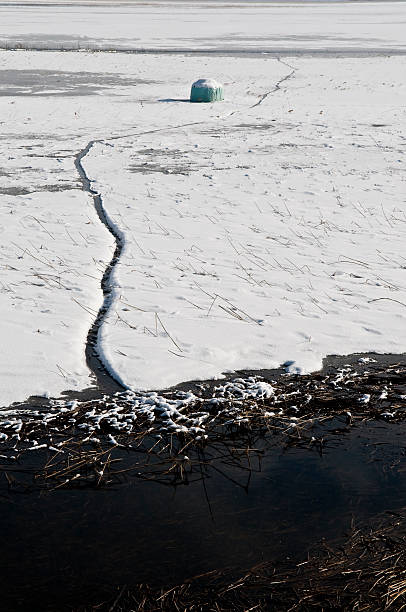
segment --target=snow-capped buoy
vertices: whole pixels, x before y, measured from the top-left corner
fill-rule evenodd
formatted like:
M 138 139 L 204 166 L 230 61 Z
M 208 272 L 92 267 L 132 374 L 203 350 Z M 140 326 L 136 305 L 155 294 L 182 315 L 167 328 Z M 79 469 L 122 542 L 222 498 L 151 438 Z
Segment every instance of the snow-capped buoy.
M 223 86 L 219 83 L 213 79 L 200 79 L 192 84 L 190 102 L 212 102 L 224 100 Z

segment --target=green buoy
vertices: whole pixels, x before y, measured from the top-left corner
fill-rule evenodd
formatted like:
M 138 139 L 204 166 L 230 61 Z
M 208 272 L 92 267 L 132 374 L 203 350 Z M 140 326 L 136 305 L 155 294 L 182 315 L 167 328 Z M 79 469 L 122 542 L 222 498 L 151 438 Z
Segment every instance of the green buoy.
M 212 79 L 200 79 L 193 83 L 191 90 L 190 102 L 202 102 L 207 103 L 221 101 L 224 99 L 223 85 Z

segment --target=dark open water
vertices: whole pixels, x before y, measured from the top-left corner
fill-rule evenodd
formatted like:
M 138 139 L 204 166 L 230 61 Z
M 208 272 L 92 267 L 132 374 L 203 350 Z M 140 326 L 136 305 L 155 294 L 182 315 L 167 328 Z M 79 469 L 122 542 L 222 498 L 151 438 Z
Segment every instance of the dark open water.
M 364 521 L 388 509 L 395 510 L 406 504 L 406 481 L 405 464 L 406 426 L 372 422 L 342 433 L 332 433 L 331 423 L 324 432 L 326 443 L 322 454 L 308 447 L 284 449 L 279 445 L 266 447 L 260 470 L 252 474 L 217 461 L 215 468 L 209 468 L 204 487 L 201 481 L 176 488 L 133 478 L 124 484 L 108 490 L 58 490 L 51 493 L 9 491 L 4 476 L 0 482 L 1 567 L 0 576 L 1 609 L 8 612 L 41 610 L 41 612 L 67 610 L 82 604 L 101 601 L 115 585 L 132 585 L 143 582 L 166 586 L 182 581 L 204 571 L 228 567 L 247 568 L 263 560 L 303 559 L 310 548 L 323 538 L 329 540 L 342 537 L 350 525 L 352 517 L 359 521 Z M 32 453 L 32 464 L 39 460 L 39 454 Z

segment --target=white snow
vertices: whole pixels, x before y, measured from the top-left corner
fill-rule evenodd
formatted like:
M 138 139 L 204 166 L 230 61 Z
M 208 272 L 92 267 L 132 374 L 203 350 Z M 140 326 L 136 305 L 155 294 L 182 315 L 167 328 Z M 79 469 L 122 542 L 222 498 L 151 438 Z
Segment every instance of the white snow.
M 214 79 L 206 78 L 202 79 L 199 79 L 193 83 L 192 87 L 194 88 L 205 89 L 216 89 L 222 87 L 222 85 Z
M 109 255 L 109 236 L 101 226 L 88 199 L 79 190 L 69 189 L 61 192 L 35 192 L 27 196 L 2 196 L 0 209 L 1 229 L 0 263 L 1 269 L 0 298 L 1 320 L 0 327 L 1 347 L 0 356 L 1 386 L 0 403 L 6 404 L 14 400 L 23 400 L 33 393 L 49 398 L 49 393 L 77 387 L 84 384 L 91 385 L 83 354 L 85 340 L 93 312 L 100 306 L 100 270 L 94 269 L 96 260 L 101 269 Z M 43 175 L 49 170 L 49 165 L 45 164 Z M 23 183 L 23 175 L 17 183 Z
M 361 403 L 365 403 L 365 404 L 369 403 L 371 397 L 370 394 L 364 394 L 357 400 Z
M 124 252 L 113 274 L 114 300 L 99 338 L 99 348 L 110 371 L 129 388 L 158 389 L 192 378 L 220 377 L 224 371 L 275 367 L 285 362 L 291 372 L 317 370 L 325 354 L 371 351 L 404 352 L 406 303 L 404 144 L 405 58 L 400 56 L 318 58 L 247 56 L 144 55 L 0 51 L 0 406 L 24 400 L 30 395 L 55 396 L 68 389 L 82 389 L 92 384 L 84 354 L 87 333 L 102 302 L 100 280 L 115 248 L 113 239 L 96 215 L 91 197 L 81 190 L 74 156 L 92 140 L 98 141 L 82 162 L 95 189 L 101 192 L 107 215 L 125 241 Z M 0 7 L 0 39 L 46 43 L 50 36 L 58 40 L 85 37 L 84 44 L 150 47 L 324 49 L 329 36 L 331 49 L 357 47 L 357 53 L 378 48 L 390 51 L 404 46 L 403 25 L 406 4 L 391 2 L 337 5 L 187 5 L 132 5 L 121 11 L 100 5 L 89 22 L 89 7 L 61 5 L 54 10 L 3 3 Z M 211 74 L 225 85 L 227 98 L 221 105 L 188 105 L 189 85 L 201 74 Z M 187 18 L 197 22 L 192 31 Z

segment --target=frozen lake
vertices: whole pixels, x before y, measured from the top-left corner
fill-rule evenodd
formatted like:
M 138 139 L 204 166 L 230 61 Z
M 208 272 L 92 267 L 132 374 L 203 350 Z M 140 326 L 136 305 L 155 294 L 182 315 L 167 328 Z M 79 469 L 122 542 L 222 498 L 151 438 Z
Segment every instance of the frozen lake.
M 125 244 L 111 280 L 109 312 L 98 332 L 97 351 L 114 378 L 133 388 L 154 388 L 246 368 L 274 368 L 287 361 L 296 372 L 316 370 L 327 353 L 405 351 L 404 216 L 404 185 L 402 156 L 404 145 L 404 39 L 405 3 L 250 4 L 186 3 L 57 4 L 0 4 L 0 37 L 6 46 L 56 46 L 147 50 L 149 54 L 113 53 L 0 52 L 1 166 L 0 200 L 2 285 L 1 290 L 1 406 L 35 395 L 48 396 L 92 386 L 85 355 L 87 336 L 104 301 L 100 285 L 115 249 L 115 240 L 97 215 L 92 197 L 84 191 L 76 164 L 80 151 L 87 150 L 82 162 L 92 189 L 100 193 L 107 218 Z M 218 105 L 186 105 L 191 82 L 203 75 L 214 76 L 225 84 L 226 100 Z

